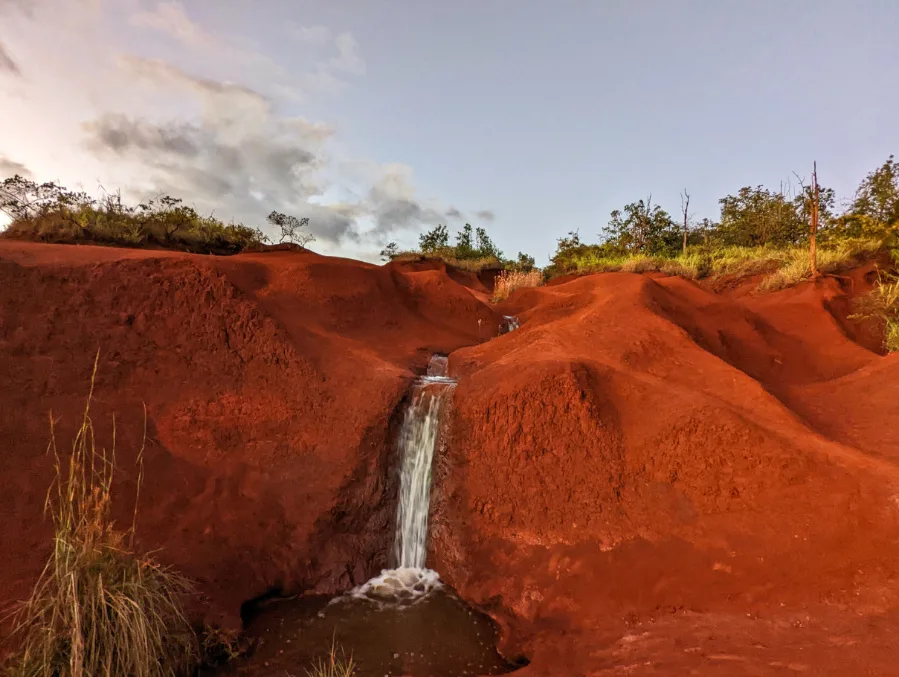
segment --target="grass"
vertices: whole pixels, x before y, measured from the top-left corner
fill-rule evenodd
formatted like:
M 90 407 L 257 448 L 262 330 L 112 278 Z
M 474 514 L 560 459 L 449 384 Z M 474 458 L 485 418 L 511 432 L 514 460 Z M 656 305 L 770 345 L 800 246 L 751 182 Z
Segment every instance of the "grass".
M 527 272 L 521 271 L 503 271 L 496 277 L 493 298 L 493 303 L 498 303 L 508 298 L 513 291 L 520 288 L 541 286 L 543 283 L 543 273 L 538 270 L 532 270 Z
M 356 673 L 356 666 L 351 655 L 347 658 L 342 649 L 338 650 L 336 643 L 332 642 L 328 655 L 324 658 L 317 659 L 313 664 L 311 668 L 306 670 L 307 677 L 353 677 Z
M 452 267 L 469 272 L 477 273 L 488 270 L 504 269 L 504 263 L 496 257 L 489 257 L 466 259 L 457 258 L 453 254 L 453 248 L 447 248 L 451 251 L 444 252 L 440 251 L 425 253 L 414 251 L 401 252 L 392 256 L 390 261 L 403 262 L 411 262 L 425 260 L 439 260 Z
M 114 528 L 111 513 L 115 428 L 113 418 L 113 447 L 110 453 L 97 448 L 90 408 L 97 368 L 96 359 L 87 403 L 67 461 L 60 457 L 51 415 L 51 441 L 48 448 L 55 458 L 56 477 L 47 494 L 46 509 L 52 516 L 54 528 L 53 551 L 29 599 L 18 608 L 13 617 L 13 636 L 19 640 L 21 648 L 13 658 L 9 674 L 15 677 L 173 677 L 190 673 L 198 658 L 197 638 L 184 614 L 179 598 L 192 589 L 188 581 L 146 555 L 135 554 L 133 544 L 136 503 L 131 528 L 123 533 Z M 138 492 L 142 478 L 142 448 L 138 456 L 139 473 Z
M 822 273 L 832 273 L 851 265 L 866 255 L 873 254 L 881 248 L 877 240 L 844 240 L 833 246 L 820 248 L 817 253 L 817 268 Z M 787 256 L 779 269 L 765 277 L 758 286 L 761 291 L 773 291 L 792 286 L 811 276 L 810 256 L 807 250 L 803 248 L 789 249 Z
M 857 313 L 851 317 L 862 318 L 876 318 L 882 320 L 885 326 L 884 348 L 888 352 L 899 352 L 899 275 L 893 273 L 881 272 L 878 281 L 869 295 L 857 299 Z
M 811 275 L 808 249 L 804 247 L 779 248 L 730 246 L 713 248 L 691 247 L 686 253 L 671 257 L 637 255 L 623 256 L 604 256 L 588 249 L 566 261 L 566 270 L 556 272 L 562 274 L 586 274 L 600 272 L 660 272 L 692 279 L 718 278 L 727 276 L 742 277 L 765 275 L 759 285 L 760 290 L 771 291 L 793 285 Z M 845 239 L 832 244 L 819 246 L 817 254 L 818 267 L 821 272 L 830 273 L 849 266 L 883 248 L 882 241 L 874 239 Z

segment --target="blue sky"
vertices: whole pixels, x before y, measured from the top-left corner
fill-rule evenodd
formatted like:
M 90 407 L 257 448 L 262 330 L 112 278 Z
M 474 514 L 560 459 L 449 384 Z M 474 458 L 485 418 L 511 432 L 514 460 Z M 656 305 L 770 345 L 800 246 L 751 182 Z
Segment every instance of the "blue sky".
M 415 245 L 417 233 L 435 223 L 484 225 L 507 255 L 526 250 L 544 264 L 558 237 L 578 228 L 585 240 L 596 240 L 611 210 L 647 195 L 674 214 L 680 209 L 679 191 L 689 190 L 694 218 L 717 217 L 717 199 L 746 185 L 776 186 L 818 163 L 821 182 L 846 198 L 865 174 L 899 150 L 899 39 L 899 2 L 867 0 L 852 3 L 823 0 L 568 2 L 432 2 L 356 0 L 313 2 L 213 0 L 0 0 L 0 91 L 7 103 L 0 111 L 0 173 L 23 167 L 38 179 L 56 179 L 94 192 L 99 184 L 138 198 L 163 189 L 222 216 L 260 225 L 271 208 L 310 216 L 319 251 L 373 259 L 384 242 Z

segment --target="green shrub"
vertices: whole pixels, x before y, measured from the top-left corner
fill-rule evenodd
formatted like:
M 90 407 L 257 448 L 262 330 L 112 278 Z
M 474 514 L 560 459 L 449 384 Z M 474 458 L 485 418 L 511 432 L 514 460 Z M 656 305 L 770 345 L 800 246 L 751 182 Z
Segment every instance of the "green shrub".
M 13 221 L 0 235 L 5 238 L 53 243 L 88 243 L 132 247 L 158 247 L 202 253 L 230 254 L 259 247 L 269 240 L 260 230 L 237 224 L 226 224 L 210 216 L 204 217 L 178 199 L 168 196 L 157 197 L 135 207 L 124 205 L 119 195 L 108 195 L 98 202 L 81 193 L 72 193 L 54 183 L 38 184 L 17 176 L 0 182 L 0 207 Z

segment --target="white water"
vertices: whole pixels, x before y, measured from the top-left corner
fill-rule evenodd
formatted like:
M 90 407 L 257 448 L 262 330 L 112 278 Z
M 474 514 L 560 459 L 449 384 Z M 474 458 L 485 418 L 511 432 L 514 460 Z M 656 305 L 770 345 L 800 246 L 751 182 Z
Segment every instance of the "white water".
M 425 564 L 427 541 L 427 531 L 433 456 L 438 439 L 441 419 L 456 383 L 447 376 L 447 357 L 434 356 L 428 367 L 428 375 L 419 379 L 413 387 L 411 401 L 406 411 L 400 432 L 399 449 L 401 457 L 400 484 L 394 552 L 396 565 L 401 568 L 423 568 Z
M 379 605 L 410 605 L 422 600 L 432 591 L 443 587 L 436 571 L 425 568 L 432 465 L 435 449 L 438 442 L 441 419 L 447 408 L 456 382 L 447 375 L 448 357 L 436 355 L 431 358 L 426 375 L 417 379 L 413 386 L 410 402 L 405 412 L 399 435 L 398 448 L 401 459 L 400 482 L 393 559 L 397 568 L 384 570 L 381 574 L 349 592 L 348 597 L 366 599 Z

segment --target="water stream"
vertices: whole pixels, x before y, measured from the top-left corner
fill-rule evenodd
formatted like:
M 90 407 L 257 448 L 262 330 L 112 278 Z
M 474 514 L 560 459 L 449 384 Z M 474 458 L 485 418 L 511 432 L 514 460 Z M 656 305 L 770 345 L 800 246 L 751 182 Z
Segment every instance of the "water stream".
M 405 413 L 399 437 L 399 448 L 401 457 L 400 484 L 394 551 L 395 562 L 399 568 L 425 568 L 428 521 L 433 458 L 438 439 L 442 417 L 447 407 L 456 383 L 447 376 L 447 357 L 434 356 L 429 364 L 427 376 L 422 377 L 414 384 L 410 403 Z

